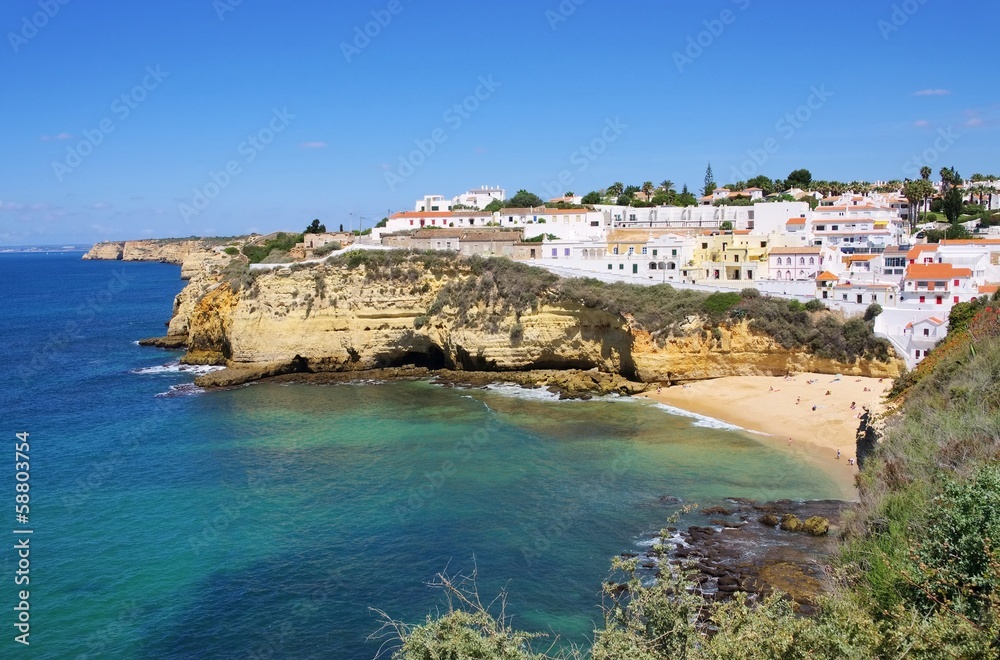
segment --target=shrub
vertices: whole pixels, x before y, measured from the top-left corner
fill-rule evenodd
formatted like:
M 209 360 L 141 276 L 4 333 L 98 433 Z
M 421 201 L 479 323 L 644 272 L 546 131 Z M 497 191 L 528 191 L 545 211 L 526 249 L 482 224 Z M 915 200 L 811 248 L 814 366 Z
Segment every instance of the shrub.
M 234 246 L 229 246 L 224 249 L 225 254 L 232 256 L 235 256 L 239 254 L 239 249 Z
M 864 321 L 869 322 L 873 321 L 883 312 L 883 308 L 877 303 L 871 303 L 867 308 L 864 314 Z
M 825 305 L 821 300 L 817 299 L 807 301 L 804 305 L 804 308 L 806 311 L 813 312 L 819 311 L 827 309 Z
M 324 257 L 335 251 L 341 250 L 342 246 L 340 242 L 334 241 L 313 250 L 313 255 L 316 257 Z
M 964 615 L 979 618 L 990 608 L 992 595 L 1000 583 L 1000 470 L 994 464 L 981 468 L 973 478 L 965 481 L 949 481 L 943 493 L 934 499 L 927 526 L 915 553 L 918 588 L 914 592 L 915 599 L 922 600 L 926 610 L 933 611 L 946 606 Z

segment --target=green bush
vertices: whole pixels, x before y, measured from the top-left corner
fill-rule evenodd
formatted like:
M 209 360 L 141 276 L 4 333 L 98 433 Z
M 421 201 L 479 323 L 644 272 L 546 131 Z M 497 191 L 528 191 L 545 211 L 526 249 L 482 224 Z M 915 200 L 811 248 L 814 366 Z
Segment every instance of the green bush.
M 243 249 L 243 253 L 251 263 L 263 263 L 269 256 L 273 252 L 289 252 L 297 244 L 303 242 L 303 234 L 296 234 L 278 233 L 275 237 L 259 245 L 246 245 Z
M 1000 470 L 995 464 L 982 467 L 970 480 L 952 480 L 947 483 L 942 494 L 936 497 L 927 516 L 928 521 L 916 550 L 917 587 L 912 598 L 922 602 L 926 611 L 934 611 L 945 607 L 963 615 L 980 619 L 995 605 L 993 597 L 1000 585 Z
M 230 256 L 235 256 L 240 253 L 238 248 L 234 246 L 229 246 L 224 249 L 224 253 Z

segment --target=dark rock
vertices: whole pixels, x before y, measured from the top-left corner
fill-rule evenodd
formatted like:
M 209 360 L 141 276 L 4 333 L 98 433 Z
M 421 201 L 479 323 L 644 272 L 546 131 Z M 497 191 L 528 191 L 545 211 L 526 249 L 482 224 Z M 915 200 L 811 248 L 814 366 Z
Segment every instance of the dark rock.
M 718 515 L 727 516 L 732 515 L 732 511 L 720 506 L 713 506 L 702 510 L 703 515 Z
M 777 527 L 780 523 L 780 521 L 776 515 L 772 514 L 767 514 L 760 518 L 759 521 L 760 523 L 769 527 Z

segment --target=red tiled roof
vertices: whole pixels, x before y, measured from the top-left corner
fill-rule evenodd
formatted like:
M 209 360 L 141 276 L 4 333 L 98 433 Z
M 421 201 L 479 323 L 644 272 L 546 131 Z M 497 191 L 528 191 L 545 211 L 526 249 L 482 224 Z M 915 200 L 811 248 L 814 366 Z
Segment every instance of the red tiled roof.
M 965 268 L 957 268 L 951 264 L 942 263 L 940 264 L 912 264 L 908 266 L 905 274 L 904 279 L 919 280 L 934 280 L 970 277 L 972 273 L 971 269 Z
M 817 281 L 838 281 L 839 277 L 828 271 L 824 271 L 817 277 Z

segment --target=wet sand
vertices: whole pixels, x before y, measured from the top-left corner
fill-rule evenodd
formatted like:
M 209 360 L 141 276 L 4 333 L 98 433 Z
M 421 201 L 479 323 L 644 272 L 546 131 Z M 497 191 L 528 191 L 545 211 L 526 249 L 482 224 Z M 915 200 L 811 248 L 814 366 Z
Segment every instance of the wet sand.
M 805 457 L 824 468 L 841 484 L 848 496 L 854 492 L 854 476 L 858 467 L 849 464 L 849 459 L 855 459 L 857 430 L 860 423 L 859 415 L 865 406 L 878 413 L 882 407 L 882 398 L 892 385 L 891 379 L 864 378 L 803 373 L 788 377 L 744 376 L 720 378 L 650 391 L 641 395 L 655 401 L 691 412 L 712 417 L 762 435 L 756 437 L 769 446 L 780 447 Z

